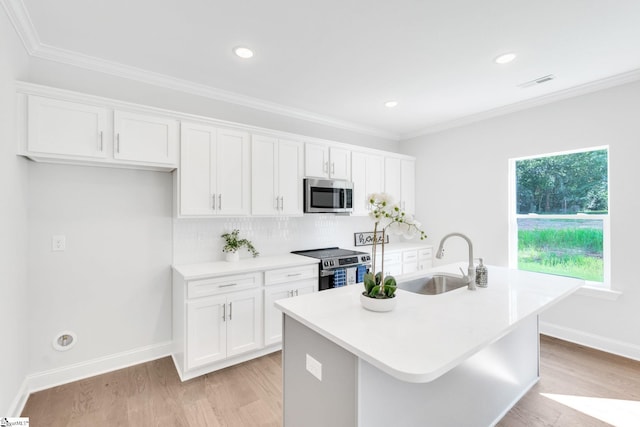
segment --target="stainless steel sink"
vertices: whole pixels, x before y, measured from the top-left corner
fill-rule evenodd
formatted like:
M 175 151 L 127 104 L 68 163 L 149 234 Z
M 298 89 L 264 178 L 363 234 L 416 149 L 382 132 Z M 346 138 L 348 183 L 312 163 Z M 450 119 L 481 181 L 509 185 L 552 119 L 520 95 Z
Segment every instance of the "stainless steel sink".
M 410 292 L 426 295 L 437 295 L 467 286 L 467 282 L 466 279 L 455 275 L 443 273 L 439 273 L 431 276 L 427 276 L 402 282 L 397 283 L 398 288 Z

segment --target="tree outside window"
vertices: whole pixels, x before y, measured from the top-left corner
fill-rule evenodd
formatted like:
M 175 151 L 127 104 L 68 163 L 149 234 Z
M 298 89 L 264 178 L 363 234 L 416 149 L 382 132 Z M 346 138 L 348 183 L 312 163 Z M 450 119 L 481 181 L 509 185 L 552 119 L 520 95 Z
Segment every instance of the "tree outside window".
M 518 269 L 575 277 L 601 285 L 608 280 L 608 259 L 607 252 L 609 211 L 608 190 L 608 148 L 600 148 L 583 151 L 512 160 L 512 177 L 515 181 L 515 194 L 512 194 L 511 259 L 516 260 Z

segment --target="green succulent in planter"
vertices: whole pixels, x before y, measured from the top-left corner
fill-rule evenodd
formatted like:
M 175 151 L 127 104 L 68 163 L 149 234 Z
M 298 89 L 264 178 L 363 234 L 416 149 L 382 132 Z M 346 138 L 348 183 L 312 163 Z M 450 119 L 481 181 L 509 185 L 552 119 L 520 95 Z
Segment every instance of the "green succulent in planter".
M 367 273 L 364 278 L 364 282 L 365 290 L 362 294 L 372 298 L 382 299 L 395 297 L 395 292 L 397 288 L 396 280 L 392 275 L 384 276 L 384 249 L 386 233 L 401 234 L 406 238 L 411 238 L 418 234 L 421 240 L 425 239 L 427 236 L 421 228 L 421 224 L 394 203 L 391 197 L 385 193 L 375 193 L 368 196 L 367 200 L 370 207 L 370 212 L 369 216 L 374 220 L 374 242 L 372 250 L 372 271 L 377 273 Z M 378 240 L 378 232 L 382 233 L 380 241 L 381 247 L 381 268 L 379 272 L 376 272 L 376 264 Z
M 230 233 L 225 233 L 220 236 L 225 239 L 225 245 L 223 248 L 223 252 L 228 253 L 236 252 L 243 247 L 246 247 L 249 252 L 254 256 L 252 257 L 257 257 L 259 253 L 250 241 L 246 239 L 239 239 L 239 229 L 235 229 Z

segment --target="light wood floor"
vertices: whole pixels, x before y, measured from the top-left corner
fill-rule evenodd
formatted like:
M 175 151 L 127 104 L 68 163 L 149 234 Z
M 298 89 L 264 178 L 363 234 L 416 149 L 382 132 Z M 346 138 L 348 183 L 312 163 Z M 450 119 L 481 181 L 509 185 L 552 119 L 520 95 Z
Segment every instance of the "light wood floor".
M 259 426 L 281 426 L 282 406 L 281 363 L 280 352 L 181 383 L 169 357 L 31 394 L 21 416 L 29 416 L 31 427 L 50 426 L 229 426 L 236 427 Z M 640 363 L 559 340 L 542 336 L 541 341 L 541 380 L 505 417 L 497 426 L 504 427 L 537 426 L 578 427 L 605 426 L 609 425 L 540 394 L 544 393 L 640 401 Z

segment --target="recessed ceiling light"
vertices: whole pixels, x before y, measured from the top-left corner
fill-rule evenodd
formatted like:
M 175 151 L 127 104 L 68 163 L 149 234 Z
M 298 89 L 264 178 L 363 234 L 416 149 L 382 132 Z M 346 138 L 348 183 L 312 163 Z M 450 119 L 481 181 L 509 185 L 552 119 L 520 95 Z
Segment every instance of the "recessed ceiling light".
M 398 104 L 398 102 L 396 101 L 388 101 L 384 103 L 384 106 L 388 108 L 393 108 L 397 106 Z
M 246 47 L 237 47 L 235 48 L 234 49 L 234 53 L 239 57 L 244 59 L 248 59 L 252 57 L 253 57 L 254 54 L 252 50 Z
M 515 59 L 517 55 L 514 53 L 507 53 L 499 56 L 494 59 L 494 62 L 498 64 L 506 64 L 511 62 Z

